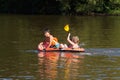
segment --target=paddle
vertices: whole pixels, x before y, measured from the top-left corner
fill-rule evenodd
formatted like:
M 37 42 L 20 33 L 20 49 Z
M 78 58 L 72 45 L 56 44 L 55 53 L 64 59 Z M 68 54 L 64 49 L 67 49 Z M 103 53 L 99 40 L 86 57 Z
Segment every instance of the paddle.
M 70 28 L 69 29 L 69 24 L 67 24 L 66 26 L 65 24 L 64 30 L 67 32 L 69 32 Z

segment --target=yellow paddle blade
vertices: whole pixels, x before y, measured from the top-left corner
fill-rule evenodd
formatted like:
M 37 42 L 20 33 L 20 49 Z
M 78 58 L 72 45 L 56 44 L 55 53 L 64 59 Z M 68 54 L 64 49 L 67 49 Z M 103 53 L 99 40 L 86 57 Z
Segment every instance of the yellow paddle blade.
M 67 24 L 64 28 L 64 30 L 68 32 L 69 30 L 69 25 Z

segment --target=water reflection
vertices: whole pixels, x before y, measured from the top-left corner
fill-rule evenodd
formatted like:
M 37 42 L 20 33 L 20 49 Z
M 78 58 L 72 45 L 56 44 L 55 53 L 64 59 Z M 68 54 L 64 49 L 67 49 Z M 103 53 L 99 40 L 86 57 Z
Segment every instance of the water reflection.
M 40 53 L 38 54 L 39 60 L 40 69 L 39 67 L 40 71 L 39 69 L 40 75 L 40 76 L 42 79 L 49 78 L 54 79 L 57 75 L 56 76 L 57 72 L 57 66 L 56 68 L 59 55 L 58 57 L 59 54 L 57 53 L 51 53 L 53 54 L 49 53 Z
M 51 80 L 57 79 L 59 80 L 64 79 L 68 80 L 74 77 L 71 77 L 74 76 L 75 76 L 79 74 L 79 70 L 76 69 L 80 68 L 80 64 L 84 63 L 83 62 L 84 56 L 80 56 L 75 54 L 69 53 L 52 52 L 48 52 L 44 53 L 45 52 L 41 52 L 38 54 L 39 66 L 39 70 L 41 79 L 53 79 Z M 71 74 L 72 76 L 70 76 Z

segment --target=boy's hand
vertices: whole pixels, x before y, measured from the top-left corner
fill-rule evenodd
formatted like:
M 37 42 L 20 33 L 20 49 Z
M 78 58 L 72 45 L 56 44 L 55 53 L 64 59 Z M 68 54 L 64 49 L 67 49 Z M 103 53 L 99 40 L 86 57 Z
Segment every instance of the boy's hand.
M 70 34 L 72 33 L 68 33 L 68 36 L 72 35 Z

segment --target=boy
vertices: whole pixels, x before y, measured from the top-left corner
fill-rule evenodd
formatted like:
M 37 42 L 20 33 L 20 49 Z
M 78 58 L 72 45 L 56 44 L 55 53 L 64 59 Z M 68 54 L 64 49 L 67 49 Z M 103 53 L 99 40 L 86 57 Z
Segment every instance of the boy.
M 38 48 L 41 50 L 48 48 L 59 48 L 59 45 L 58 40 L 55 36 L 54 38 L 50 33 L 50 30 L 48 29 L 47 28 L 44 32 L 45 40 L 38 45 Z
M 78 36 L 73 36 L 71 40 L 70 37 L 71 34 L 69 33 L 67 38 L 67 42 L 68 41 L 70 45 L 69 44 L 69 48 L 79 48 L 79 40 Z
M 78 36 L 73 36 L 71 40 L 70 37 L 71 34 L 69 33 L 67 37 L 67 40 L 69 44 L 69 46 L 68 46 L 65 44 L 61 44 L 61 48 L 80 48 L 79 45 L 79 40 Z

